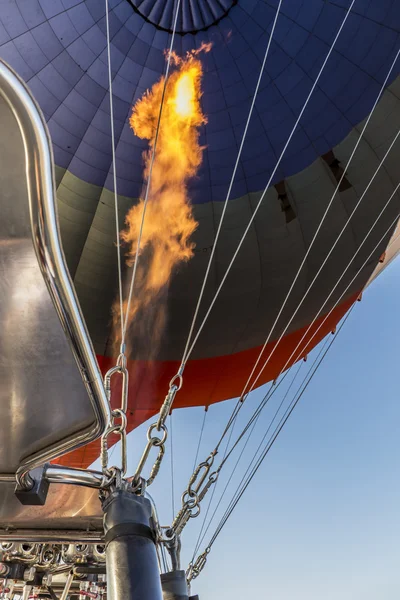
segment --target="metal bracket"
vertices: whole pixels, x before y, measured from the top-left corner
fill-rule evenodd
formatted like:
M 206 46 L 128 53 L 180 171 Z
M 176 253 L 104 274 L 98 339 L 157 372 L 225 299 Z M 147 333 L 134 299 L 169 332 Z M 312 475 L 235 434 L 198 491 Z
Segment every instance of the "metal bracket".
M 34 479 L 30 478 L 33 486 L 26 488 L 17 483 L 15 490 L 15 494 L 19 501 L 24 505 L 31 505 L 42 506 L 45 504 L 49 488 L 50 483 L 46 476 L 45 468 L 44 466 L 41 470 L 37 469 L 35 475 L 36 475 Z

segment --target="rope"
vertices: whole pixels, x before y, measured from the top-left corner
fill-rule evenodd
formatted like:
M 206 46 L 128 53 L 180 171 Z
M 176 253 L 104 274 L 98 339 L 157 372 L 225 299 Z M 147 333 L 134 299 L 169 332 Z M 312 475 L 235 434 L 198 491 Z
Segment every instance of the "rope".
M 203 524 L 199 535 L 197 541 L 193 555 L 192 562 L 194 561 L 194 557 L 202 544 L 225 494 L 241 460 L 261 414 L 261 409 L 257 415 L 253 414 L 254 419 L 252 423 L 251 429 L 243 446 L 227 482 L 215 508 L 207 526 L 202 536 L 201 535 L 205 525 L 206 520 L 208 513 L 208 509 L 204 519 Z M 291 389 L 304 363 L 302 361 L 293 377 L 291 382 L 279 406 L 278 410 L 280 409 Z M 262 404 L 266 401 L 268 393 L 264 396 Z M 266 436 L 272 425 L 273 420 L 268 427 Z M 281 381 L 280 384 L 289 372 L 287 371 Z M 238 442 L 238 439 L 234 446 L 230 451 L 229 455 Z M 274 392 L 277 388 L 277 385 L 274 389 Z M 222 464 L 218 467 L 221 468 Z M 247 474 L 246 470 L 245 476 Z
M 249 393 L 253 390 L 261 374 L 275 351 L 277 346 L 284 336 L 315 282 L 328 260 L 352 218 L 358 208 L 379 171 L 398 138 L 400 134 L 400 128 L 374 173 L 367 186 L 348 218 L 337 238 L 307 289 L 301 300 L 288 323 L 281 334 L 276 345 L 275 345 L 262 367 L 259 373 L 248 392 Z M 345 271 L 346 272 L 354 257 L 353 257 L 350 262 Z M 394 194 L 393 194 L 389 201 L 390 201 Z M 366 235 L 368 236 L 370 232 Z
M 274 176 L 279 166 L 289 144 L 302 117 L 312 95 L 315 89 L 338 38 L 346 22 L 355 1 L 356 0 L 352 0 L 344 18 L 324 61 L 314 82 L 304 104 L 289 136 L 272 172 L 258 203 L 240 241 L 236 249 L 207 311 L 192 343 L 186 354 L 186 361 L 188 360 L 200 335 L 223 286 L 237 256 L 249 231 Z
M 213 487 L 213 488 L 203 521 L 200 531 L 199 536 L 200 537 L 204 527 L 211 505 L 219 483 L 219 482 L 218 478 Z M 233 426 L 231 429 L 224 452 L 223 457 L 223 461 L 225 460 L 228 450 L 231 439 L 234 431 L 235 426 L 235 422 Z M 196 550 L 195 550 L 193 554 L 192 559 L 193 561 Z
M 115 141 L 114 118 L 112 82 L 111 61 L 110 36 L 109 19 L 109 7 L 108 0 L 105 0 L 106 20 L 107 57 L 108 63 L 109 100 L 110 106 L 110 122 L 111 130 L 112 152 L 113 175 L 114 195 L 115 218 L 116 234 L 117 261 L 118 267 L 119 298 L 120 302 L 120 315 L 121 337 L 121 346 L 124 342 L 123 317 L 123 299 L 122 280 L 121 257 L 119 227 L 119 219 L 118 198 L 117 183 L 116 160 Z
M 328 318 L 337 305 L 339 304 L 349 289 L 360 274 L 371 258 L 380 245 L 384 240 L 389 233 L 391 229 L 395 226 L 400 217 L 400 213 L 398 213 L 395 218 L 385 232 L 369 255 L 350 282 L 335 304 L 329 312 L 325 317 L 303 349 L 302 352 L 306 349 Z M 400 234 L 397 234 L 391 241 L 387 249 L 400 237 Z
M 169 421 L 170 427 L 170 436 L 171 458 L 170 462 L 171 470 L 171 494 L 172 514 L 172 518 L 174 518 L 175 512 L 175 504 L 174 497 L 175 499 L 174 484 L 174 469 L 173 446 L 173 425 L 172 412 L 171 412 Z
M 279 318 L 298 277 L 313 243 L 335 195 L 339 188 L 341 181 L 339 181 L 338 185 L 325 212 L 322 220 L 301 264 L 284 302 L 260 352 L 258 357 L 225 429 L 215 449 L 217 449 L 228 431 L 247 397 L 255 387 L 261 375 L 285 334 L 296 315 L 321 272 L 355 213 L 377 175 L 392 148 L 396 142 L 400 134 L 400 128 L 397 133 L 366 187 L 331 248 L 296 308 L 289 321 L 283 330 L 249 390 L 246 389 L 259 363 Z M 344 171 L 342 177 L 344 177 L 347 169 L 369 121 L 376 106 L 376 102 L 365 124 L 358 140 Z M 386 81 L 400 53 L 399 49 L 385 82 Z M 389 202 L 397 190 L 397 188 L 389 200 Z M 348 269 L 354 257 L 346 268 Z M 287 367 L 289 360 L 282 371 Z M 382 215 L 383 209 L 378 218 Z
M 334 286 L 318 312 L 315 316 L 290 356 L 282 370 L 283 372 L 291 361 L 300 345 L 310 331 L 322 312 L 324 308 L 346 273 L 364 244 L 367 240 L 385 210 L 395 195 L 400 186 L 400 182 L 395 188 L 393 192 L 370 228 L 357 250 Z M 320 329 L 329 316 L 338 305 L 353 282 L 360 273 L 384 238 L 382 238 L 374 250 L 369 256 L 367 260 L 363 263 L 363 267 L 357 273 L 340 297 L 335 303 L 316 331 L 301 352 L 302 354 Z M 393 224 L 391 224 L 384 237 L 385 237 L 393 226 Z M 266 365 L 265 362 L 258 376 L 259 377 Z M 300 355 L 298 355 L 296 360 L 298 360 Z M 398 216 L 395 219 L 397 222 Z
M 130 306 L 131 304 L 139 257 L 140 248 L 145 218 L 149 197 L 153 168 L 155 159 L 156 149 L 159 133 L 163 107 L 170 68 L 172 51 L 174 42 L 178 16 L 181 0 L 177 0 L 172 33 L 166 68 L 159 113 L 158 117 L 156 130 L 152 152 L 147 183 L 140 227 L 137 243 L 135 258 L 129 291 L 126 311 L 123 329 L 123 339 L 125 339 L 128 323 Z
M 340 297 L 333 308 L 331 310 L 326 316 L 324 320 L 316 331 L 313 335 L 314 337 L 327 319 L 336 306 L 341 300 L 358 276 L 362 271 L 369 261 L 372 256 L 380 245 L 384 240 L 396 223 L 400 217 L 400 213 L 398 213 L 367 258 L 365 260 L 363 264 L 357 272 Z M 196 553 L 201 545 L 208 530 L 225 493 L 231 479 L 241 457 L 245 449 L 243 448 L 230 477 L 222 495 L 213 514 L 205 532 L 201 539 L 200 543 L 197 543 L 195 553 Z M 255 457 L 261 446 L 265 438 L 269 431 L 271 426 L 275 419 L 287 395 L 286 392 L 285 397 L 278 408 L 264 437 L 257 449 L 251 462 L 239 486 L 242 485 L 243 481 L 251 467 L 251 465 L 254 461 Z M 281 371 L 283 372 L 290 361 L 301 342 L 304 338 L 307 333 L 302 338 L 286 364 Z M 400 183 L 395 189 L 390 198 L 381 212 L 379 216 L 380 216 L 400 186 Z M 389 248 L 394 243 L 395 243 L 400 236 L 400 232 L 392 239 L 388 247 Z M 296 361 L 298 360 L 300 355 L 304 352 L 305 348 L 309 345 L 313 338 L 311 338 L 306 345 L 297 356 Z M 254 429 L 255 423 L 247 439 L 245 446 L 246 446 Z M 369 235 L 372 229 L 375 225 L 379 217 L 378 217 L 368 233 L 366 237 Z M 349 312 L 345 319 L 346 320 L 350 313 L 354 309 L 354 304 L 352 308 Z M 316 361 L 315 360 L 311 368 L 312 368 Z M 258 421 L 259 413 L 256 420 Z M 300 363 L 300 368 L 303 363 Z M 226 458 L 229 458 L 229 454 Z
M 204 413 L 203 419 L 202 423 L 198 442 L 197 447 L 195 458 L 194 460 L 193 471 L 195 470 L 197 462 L 201 444 L 202 439 L 205 425 L 205 423 L 208 412 L 207 408 L 205 408 Z
M 353 256 L 318 313 L 306 331 L 282 369 L 278 377 L 283 373 L 299 347 L 327 302 L 345 274 L 376 225 L 385 210 L 395 195 L 400 185 L 398 184 L 374 221 L 357 250 Z M 233 446 L 227 454 L 226 451 L 217 471 L 218 474 L 223 466 L 253 422 L 252 428 L 245 444 L 246 447 L 258 419 L 264 407 L 270 396 L 271 388 L 270 388 L 259 407 L 255 411 Z M 215 491 L 216 485 L 214 488 L 194 551 L 192 561 L 202 542 L 220 504 L 223 496 L 230 482 L 242 455 L 244 451 L 244 447 L 233 470 L 226 486 L 208 525 L 205 534 L 201 537 L 209 511 Z M 350 283 L 325 318 L 323 322 L 326 320 L 352 284 L 369 261 L 371 257 L 396 223 L 400 215 L 400 212 L 392 222 L 379 241 L 369 255 Z M 298 354 L 294 362 L 298 360 L 311 341 L 310 339 L 304 348 Z M 271 426 L 275 419 L 284 401 L 282 401 L 271 423 Z M 400 234 L 390 242 L 389 247 L 398 238 Z M 322 323 L 312 337 L 314 337 L 323 324 Z M 270 426 L 261 443 L 262 444 L 269 431 Z M 229 438 L 231 438 L 233 429 L 232 429 Z M 283 380 L 283 379 L 278 383 L 278 387 Z M 285 376 L 290 372 L 287 370 Z M 389 149 L 383 160 L 386 158 Z M 235 418 L 238 416 L 236 412 Z M 259 449 L 258 447 L 256 455 Z
M 362 246 L 368 238 L 384 211 L 387 207 L 399 188 L 400 184 L 398 184 L 367 233 L 359 247 L 349 262 L 345 270 L 342 274 L 316 316 L 303 335 L 303 336 L 281 370 L 278 377 L 285 371 L 285 376 L 290 372 L 285 370 L 293 358 L 293 364 L 298 361 L 305 350 L 322 326 L 332 312 L 340 302 L 346 293 L 368 262 L 374 253 L 398 220 L 400 213 L 394 219 L 369 255 L 339 298 L 324 319 L 305 346 L 300 350 L 295 359 L 294 357 L 297 351 L 318 317 L 326 303 L 354 260 Z M 255 420 L 257 420 L 263 409 L 270 397 L 271 386 L 259 407 L 255 411 L 230 450 L 223 458 L 217 470 L 219 472 L 249 428 Z M 217 449 L 228 429 L 227 425 L 217 445 Z M 238 411 L 233 411 L 236 420 Z M 278 384 L 277 388 L 283 380 L 283 378 Z M 394 241 L 393 239 L 389 247 Z M 230 418 L 228 426 L 231 420 Z M 248 394 L 252 391 L 251 389 Z
M 242 152 L 259 89 L 264 72 L 265 67 L 277 21 L 280 11 L 282 0 L 279 0 L 273 23 L 267 45 L 251 104 L 241 141 L 238 153 L 228 188 L 214 242 L 203 281 L 190 328 L 181 362 L 180 372 L 182 373 L 189 355 L 188 350 L 190 342 L 192 337 L 200 306 L 203 297 L 211 266 L 216 249 L 229 200 Z
M 327 354 L 350 315 L 354 307 L 354 304 L 352 308 L 347 314 L 341 325 L 326 349 L 301 391 L 288 407 L 266 446 L 256 465 L 254 466 L 250 476 L 228 508 L 209 543 L 207 548 L 211 548 L 241 498 L 254 477 L 265 458 L 269 452 L 284 426 L 290 417 L 314 376 Z
M 283 382 L 290 372 L 290 368 L 283 376 L 280 381 L 272 384 L 267 392 L 264 396 L 262 401 L 253 414 L 230 450 L 229 454 L 222 461 L 218 469 L 218 470 L 222 469 L 223 464 L 227 461 L 229 457 L 243 437 L 246 433 L 249 428 L 258 418 L 268 402 L 272 396 L 277 390 Z M 276 381 L 280 377 L 281 373 L 280 373 Z
M 400 53 L 400 48 L 397 52 L 370 112 L 370 113 L 362 129 L 360 135 L 348 160 L 342 174 L 315 233 L 286 296 L 261 350 L 258 358 L 243 389 L 242 394 L 243 395 L 252 378 L 275 328 L 284 309 L 301 272 L 324 222 L 328 212 L 337 194 L 352 160 L 356 152 L 367 127 L 384 90 Z M 284 332 L 280 337 L 273 350 L 274 352 L 291 322 L 290 321 Z M 301 304 L 308 293 L 316 278 L 315 278 L 303 298 Z M 346 227 L 351 218 L 351 216 L 345 226 Z M 342 236 L 343 230 L 342 231 L 338 239 Z M 322 269 L 326 261 L 325 261 L 320 269 Z M 362 198 L 361 198 L 356 208 L 357 208 Z M 272 352 L 268 359 L 272 357 Z M 369 185 L 373 182 L 372 178 Z M 368 185 L 364 195 L 369 187 Z M 330 253 L 326 259 L 329 259 Z

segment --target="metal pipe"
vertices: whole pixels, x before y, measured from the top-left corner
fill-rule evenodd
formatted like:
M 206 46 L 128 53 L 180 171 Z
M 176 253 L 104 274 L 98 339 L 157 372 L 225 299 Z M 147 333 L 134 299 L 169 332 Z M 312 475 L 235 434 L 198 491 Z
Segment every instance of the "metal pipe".
M 25 458 L 17 472 L 17 480 L 22 487 L 31 487 L 32 482 L 29 477 L 29 471 L 68 452 L 92 441 L 102 435 L 110 421 L 111 411 L 105 392 L 102 378 L 95 354 L 81 311 L 63 253 L 58 225 L 54 171 L 50 137 L 41 111 L 24 82 L 4 61 L 0 60 L 0 93 L 12 111 L 19 126 L 24 143 L 27 181 L 31 220 L 32 240 L 41 271 L 56 309 L 85 385 L 94 411 L 94 421 L 84 430 L 67 439 L 61 440 Z
M 162 600 L 162 592 L 156 552 L 155 535 L 151 519 L 152 511 L 150 501 L 146 498 L 124 491 L 119 490 L 111 495 L 103 504 L 106 549 L 107 595 L 110 600 Z
M 103 531 L 59 530 L 45 531 L 38 529 L 18 529 L 8 530 L 0 529 L 0 542 L 22 542 L 45 543 L 53 543 L 57 544 L 68 543 L 104 543 L 104 535 Z
M 16 482 L 16 478 L 15 474 L 0 474 L 0 482 L 13 483 L 15 484 Z
M 163 600 L 188 600 L 188 586 L 185 571 L 181 570 L 177 570 L 161 574 L 161 581 L 163 596 Z
M 108 479 L 102 472 L 91 470 L 87 470 L 71 468 L 55 465 L 46 467 L 44 475 L 50 483 L 72 484 L 95 488 L 99 489 L 107 487 Z
M 72 570 L 68 575 L 63 591 L 61 595 L 60 600 L 66 600 L 72 584 L 74 577 L 74 573 Z
M 103 489 L 107 487 L 109 483 L 109 479 L 101 472 L 87 469 L 88 470 L 65 467 L 58 465 L 50 465 L 45 467 L 43 477 L 50 483 L 71 484 L 84 486 L 99 489 Z M 0 482 L 16 483 L 16 475 L 6 475 L 0 474 Z M 25 481 L 28 482 L 28 476 L 31 480 L 29 473 L 25 473 Z

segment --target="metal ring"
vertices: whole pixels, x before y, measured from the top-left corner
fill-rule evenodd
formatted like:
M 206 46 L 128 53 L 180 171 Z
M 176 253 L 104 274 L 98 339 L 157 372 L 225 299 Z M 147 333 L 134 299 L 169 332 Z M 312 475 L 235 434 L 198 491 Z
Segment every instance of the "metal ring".
M 209 477 L 209 481 L 212 483 L 215 483 L 217 481 L 219 474 L 219 472 L 218 471 L 214 471 Z
M 105 433 L 103 437 L 107 439 L 111 434 L 116 433 L 120 434 L 124 432 L 124 429 L 121 428 L 121 425 L 115 425 L 111 427 L 105 432 Z
M 171 379 L 169 384 L 170 390 L 174 384 L 176 380 L 179 380 L 179 384 L 177 387 L 177 391 L 178 391 L 182 388 L 183 382 L 183 376 L 178 373 Z
M 105 480 L 103 484 L 102 485 L 101 489 L 108 488 L 116 480 L 117 474 L 117 468 L 113 466 L 113 467 L 108 468 L 104 473 Z
M 198 505 L 198 495 L 192 490 L 187 490 L 183 493 L 182 498 L 182 503 L 191 509 Z
M 127 416 L 124 411 L 118 408 L 112 411 L 112 416 L 121 419 L 121 423 L 118 425 L 119 429 L 121 432 L 127 429 Z
M 127 358 L 124 353 L 120 353 L 117 360 L 117 366 L 121 367 L 121 369 L 125 370 L 127 367 Z
M 164 423 L 160 425 L 160 429 L 157 431 L 163 431 L 163 435 L 161 439 L 157 437 L 152 438 L 151 434 L 153 430 L 158 428 L 157 427 L 158 423 L 153 423 L 149 428 L 147 434 L 147 440 L 152 443 L 153 446 L 160 446 L 164 444 L 166 440 L 168 435 L 168 430 Z
M 191 508 L 190 518 L 196 518 L 200 513 L 201 509 L 200 504 L 196 504 L 197 508 L 198 509 L 196 513 L 194 513 L 192 512 L 195 507 Z
M 121 365 L 118 365 L 117 363 L 117 365 L 109 369 L 106 373 L 104 377 L 104 381 L 110 380 L 112 376 L 116 373 L 121 373 L 123 369 L 122 369 Z

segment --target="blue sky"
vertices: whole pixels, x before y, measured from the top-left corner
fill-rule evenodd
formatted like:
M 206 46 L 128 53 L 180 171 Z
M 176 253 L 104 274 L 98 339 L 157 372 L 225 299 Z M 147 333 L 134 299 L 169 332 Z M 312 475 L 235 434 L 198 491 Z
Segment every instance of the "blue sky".
M 247 596 L 279 600 L 397 600 L 400 596 L 400 518 L 400 404 L 399 400 L 400 340 L 399 300 L 400 296 L 400 260 L 397 260 L 368 288 L 354 310 L 271 451 L 213 546 L 203 573 L 193 582 L 192 593 L 198 593 L 203 600 L 240 599 Z M 186 409 L 173 412 L 174 495 L 175 511 L 179 508 L 181 494 L 192 471 L 204 409 Z M 221 506 L 221 515 L 260 440 L 284 391 L 283 383 L 260 419 Z M 234 406 L 234 400 L 209 408 L 199 459 L 204 460 L 215 444 Z M 162 524 L 170 524 L 172 512 L 170 444 L 159 477 L 149 490 L 157 502 Z M 206 501 L 199 517 L 189 522 L 184 533 L 182 557 L 185 569 L 191 557 L 207 505 Z M 146 425 L 129 435 L 129 473 L 133 472 L 145 441 Z M 246 403 L 234 431 L 239 432 L 265 393 L 265 388 L 259 388 Z M 222 473 L 213 501 L 214 507 L 236 460 L 235 456 Z M 311 355 L 298 376 L 310 367 Z M 210 536 L 206 535 L 202 551 Z

